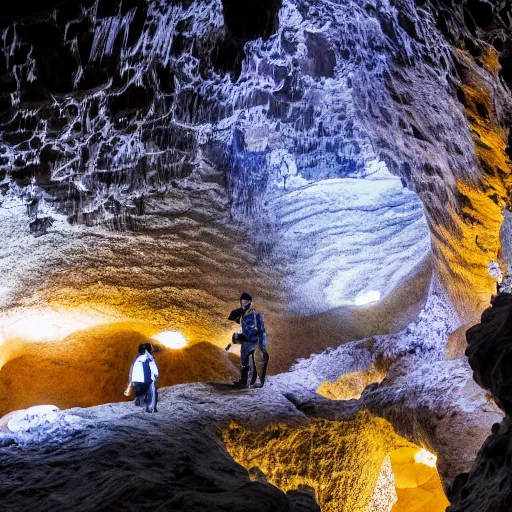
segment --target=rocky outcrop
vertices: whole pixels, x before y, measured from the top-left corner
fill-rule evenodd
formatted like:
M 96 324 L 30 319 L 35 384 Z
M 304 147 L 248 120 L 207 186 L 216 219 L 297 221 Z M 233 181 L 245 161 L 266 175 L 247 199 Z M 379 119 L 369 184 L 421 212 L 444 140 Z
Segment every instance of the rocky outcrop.
M 493 298 L 492 307 L 486 309 L 482 315 L 481 322 L 467 331 L 468 347 L 466 351 L 469 363 L 474 373 L 474 379 L 481 387 L 491 392 L 499 401 L 504 411 L 509 415 L 512 411 L 512 377 L 509 366 L 512 347 L 512 294 L 502 293 Z
M 422 447 L 437 456 L 439 476 L 447 486 L 456 474 L 469 469 L 492 424 L 502 420 L 501 411 L 472 380 L 469 364 L 462 358 L 445 360 L 445 344 L 458 322 L 442 287 L 436 282 L 418 319 L 400 333 L 351 342 L 297 362 L 289 372 L 269 377 L 264 389 L 236 390 L 225 383 L 188 384 L 162 389 L 159 413 L 152 415 L 137 411 L 131 403 L 109 404 L 88 409 L 72 409 L 62 413 L 52 412 L 58 419 L 53 423 L 37 422 L 15 433 L 0 433 L 2 466 L 7 468 L 8 477 L 1 504 L 6 507 L 33 508 L 35 495 L 42 510 L 64 507 L 87 511 L 97 506 L 98 488 L 103 503 L 116 509 L 131 503 L 195 510 L 204 507 L 235 510 L 248 500 L 257 500 L 257 510 L 318 510 L 313 494 L 322 506 L 338 509 L 389 512 L 396 500 L 405 509 L 420 502 L 434 510 L 445 500 L 441 488 L 433 486 L 434 465 L 422 469 L 413 462 Z M 376 371 L 385 368 L 386 377 L 367 386 L 359 397 L 328 400 L 315 392 L 327 381 L 336 383 L 343 375 Z M 31 495 L 19 491 L 19 481 L 34 489 Z M 338 453 L 335 472 L 330 459 L 334 450 Z M 76 481 L 84 479 L 82 472 L 88 474 L 85 485 L 76 486 Z M 226 447 L 237 462 L 245 467 L 247 473 L 228 456 Z M 288 494 L 281 493 L 267 483 L 275 484 Z M 357 465 L 362 471 L 349 472 Z
M 5 471 L 0 505 L 5 509 L 60 510 L 94 510 L 101 507 L 112 509 L 148 506 L 185 510 L 247 510 L 319 511 L 316 500 L 327 510 L 390 512 L 397 499 L 407 511 L 407 502 L 428 504 L 437 512 L 444 499 L 437 474 L 433 468 L 409 462 L 420 448 L 398 436 L 388 422 L 367 412 L 326 419 L 310 418 L 295 407 L 270 378 L 271 385 L 259 390 L 236 390 L 224 383 L 211 383 L 180 385 L 160 390 L 159 413 L 147 414 L 130 403 L 109 404 L 87 409 L 76 408 L 61 412 L 51 408 L 52 418 L 37 416 L 33 410 L 19 412 L 16 432 L 0 431 L 0 460 Z M 331 464 L 335 452 L 336 465 Z M 419 488 L 416 498 L 413 490 Z
M 89 409 L 73 409 L 57 415 L 57 420 L 15 433 L 0 432 L 0 459 L 5 470 L 0 505 L 5 510 L 67 510 L 86 511 L 104 509 L 115 510 L 148 507 L 188 511 L 220 510 L 287 511 L 319 511 L 314 499 L 299 492 L 287 494 L 270 485 L 250 480 L 248 473 L 229 456 L 216 434 L 217 429 L 227 426 L 231 419 L 260 428 L 269 422 L 287 422 L 291 425 L 304 423 L 305 418 L 280 394 L 250 391 L 246 394 L 221 386 L 196 384 L 160 390 L 159 413 L 147 414 L 130 403 L 107 405 Z M 66 415 L 74 418 L 72 424 L 64 419 Z
M 512 475 L 510 470 L 512 458 L 511 444 L 512 432 L 510 417 L 512 410 L 512 393 L 510 367 L 510 352 L 512 344 L 512 294 L 502 293 L 493 299 L 492 307 L 488 308 L 482 315 L 481 323 L 470 329 L 467 334 L 468 345 L 467 352 L 469 362 L 474 372 L 474 379 L 478 384 L 491 393 L 506 415 L 501 423 L 495 423 L 492 428 L 492 433 L 487 439 L 480 450 L 476 460 L 470 471 L 460 475 L 455 480 L 449 495 L 452 505 L 448 510 L 452 512 L 470 512 L 480 510 L 492 510 L 498 512 L 505 512 L 512 509 Z
M 438 284 L 432 286 L 426 303 L 417 320 L 400 333 L 351 342 L 299 362 L 287 373 L 274 377 L 270 384 L 280 388 L 300 410 L 311 416 L 339 420 L 350 418 L 359 411 L 368 410 L 390 422 L 398 434 L 436 454 L 438 458 L 438 471 L 445 485 L 449 484 L 458 473 L 469 470 L 493 423 L 501 421 L 503 414 L 496 405 L 472 379 L 471 369 L 465 358 L 445 360 L 445 348 L 450 334 L 457 326 L 455 313 L 447 301 L 444 290 Z M 347 400 L 347 391 L 356 392 L 343 386 L 343 379 L 351 375 L 367 373 L 370 380 L 378 368 L 386 368 L 386 377 L 376 379 L 351 400 Z M 324 390 L 327 383 L 332 383 L 329 396 L 336 399 L 327 400 L 314 392 Z M 338 381 L 343 392 L 338 397 L 333 397 Z

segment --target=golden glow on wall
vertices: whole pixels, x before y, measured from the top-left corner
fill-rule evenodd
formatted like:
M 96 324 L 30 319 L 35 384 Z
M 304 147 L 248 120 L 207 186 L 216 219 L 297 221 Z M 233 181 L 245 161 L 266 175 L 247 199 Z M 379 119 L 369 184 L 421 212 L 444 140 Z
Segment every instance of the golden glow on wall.
M 489 297 L 495 290 L 495 281 L 487 274 L 487 266 L 490 261 L 498 259 L 500 246 L 499 233 L 503 219 L 502 210 L 504 206 L 510 205 L 509 192 L 511 181 L 511 164 L 505 152 L 508 134 L 508 130 L 499 123 L 495 112 L 494 91 L 498 62 L 496 51 L 489 47 L 480 58 L 481 67 L 476 64 L 471 56 L 459 50 L 457 54 L 462 82 L 461 88 L 464 94 L 466 114 L 470 124 L 475 154 L 481 171 L 479 182 L 471 183 L 457 181 L 457 187 L 460 198 L 460 205 L 456 208 L 448 207 L 454 225 L 448 229 L 437 225 L 433 226 L 433 250 L 440 267 L 441 272 L 451 283 L 454 275 L 458 277 L 459 284 L 450 291 L 470 305 L 469 314 L 488 305 Z
M 169 331 L 164 331 L 157 334 L 151 337 L 167 348 L 174 349 L 179 349 L 183 348 L 187 345 L 187 341 L 182 333 L 178 331 Z
M 61 340 L 74 332 L 113 321 L 107 315 L 80 309 L 67 309 L 63 308 L 57 309 L 47 307 L 43 308 L 27 308 L 11 311 L 6 315 L 0 318 L 0 329 L 5 339 L 18 339 L 27 342 L 41 342 Z
M 423 448 L 416 447 L 412 448 L 402 447 L 390 453 L 391 464 L 395 482 L 397 500 L 390 512 L 443 512 L 449 503 L 445 496 L 436 468 L 437 457 Z
M 32 406 L 51 403 L 62 409 L 77 406 L 84 407 L 127 400 L 123 393 L 126 388 L 130 367 L 138 353 L 139 344 L 153 342 L 155 349 L 155 358 L 160 372 L 158 387 L 191 382 L 233 380 L 238 374 L 238 369 L 224 350 L 207 342 L 191 344 L 180 350 L 168 350 L 152 338 L 157 329 L 148 323 L 131 321 L 106 323 L 73 332 L 61 340 L 54 341 L 34 342 L 17 338 L 5 340 L 0 347 L 0 416 L 14 410 L 25 409 Z M 76 329 L 77 324 L 70 323 Z
M 303 485 L 313 488 L 317 502 L 323 512 L 368 512 L 376 510 L 391 512 L 443 512 L 449 503 L 444 495 L 441 483 L 435 467 L 430 465 L 435 456 L 397 435 L 387 421 L 363 411 L 351 421 L 334 421 L 318 420 L 299 427 L 272 425 L 258 432 L 253 432 L 237 425 L 232 425 L 223 433 L 222 437 L 227 449 L 234 459 L 248 470 L 256 467 L 265 474 L 267 481 L 285 491 L 296 489 Z
M 78 328 L 71 322 L 69 322 L 70 318 L 66 318 L 51 310 L 50 311 L 31 313 L 24 318 L 19 319 L 9 326 L 8 330 L 13 336 L 21 338 L 28 341 L 45 341 L 58 339 L 64 337 Z
M 335 400 L 347 400 L 360 398 L 363 391 L 370 383 L 381 383 L 387 373 L 387 368 L 383 366 L 381 367 L 372 367 L 367 370 L 362 370 L 342 375 L 334 382 L 323 382 L 318 388 L 316 392 L 324 397 Z

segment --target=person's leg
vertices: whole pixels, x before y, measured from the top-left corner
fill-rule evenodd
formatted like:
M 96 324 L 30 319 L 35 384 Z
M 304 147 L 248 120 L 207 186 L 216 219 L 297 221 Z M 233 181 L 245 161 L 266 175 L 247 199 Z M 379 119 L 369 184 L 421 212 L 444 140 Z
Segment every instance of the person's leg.
M 258 388 L 263 387 L 265 380 L 266 373 L 269 357 L 268 353 L 261 347 L 258 347 L 253 356 L 254 360 L 254 364 L 257 374 L 258 375 L 253 375 L 251 382 L 251 386 Z M 256 384 L 257 376 L 260 382 Z
M 145 402 L 146 402 L 146 412 L 156 412 L 156 386 L 154 381 L 153 381 L 149 384 Z
M 263 354 L 263 360 L 261 368 L 259 378 L 260 376 L 260 386 L 263 387 L 265 380 L 268 363 L 269 359 L 269 355 L 268 352 L 264 351 Z
M 255 358 L 255 352 L 254 350 L 251 354 L 250 361 L 250 368 L 252 372 L 251 376 L 250 385 L 253 386 L 256 382 L 258 375 L 257 366 Z
M 249 370 L 249 359 L 252 352 L 252 343 L 243 342 L 241 348 L 240 374 L 240 379 L 233 384 L 237 387 L 244 388 L 247 386 L 247 382 Z
M 143 406 L 143 402 L 147 391 L 147 384 L 143 383 L 137 383 L 136 381 L 133 385 L 135 393 L 135 402 L 134 402 L 136 406 Z

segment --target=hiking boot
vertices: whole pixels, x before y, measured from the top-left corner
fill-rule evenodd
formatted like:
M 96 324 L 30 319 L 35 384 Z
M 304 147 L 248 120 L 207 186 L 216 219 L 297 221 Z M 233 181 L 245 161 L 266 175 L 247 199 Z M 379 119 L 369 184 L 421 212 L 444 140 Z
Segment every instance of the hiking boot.
M 241 370 L 240 378 L 238 381 L 234 381 L 233 384 L 235 388 L 245 388 L 247 387 L 248 379 L 249 368 L 248 366 L 246 367 L 242 367 Z

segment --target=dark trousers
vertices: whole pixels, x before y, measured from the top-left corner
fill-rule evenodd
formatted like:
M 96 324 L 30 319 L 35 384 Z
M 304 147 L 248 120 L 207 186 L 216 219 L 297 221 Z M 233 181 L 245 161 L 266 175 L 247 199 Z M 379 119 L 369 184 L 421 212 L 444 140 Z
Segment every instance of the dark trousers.
M 269 356 L 264 347 L 259 347 L 258 342 L 243 342 L 241 347 L 240 372 L 240 377 L 239 382 L 241 386 L 246 386 L 248 381 L 249 374 L 251 373 L 250 380 L 251 385 L 255 384 L 257 378 L 259 375 L 261 387 L 264 384 Z M 255 351 L 260 356 L 257 363 L 255 356 Z
M 250 363 L 250 357 L 253 356 L 254 352 L 258 347 L 258 342 L 247 342 L 242 342 L 241 351 L 241 355 L 240 353 L 241 361 L 240 359 L 241 368 L 249 367 Z
M 150 383 L 140 383 L 134 382 L 133 385 L 135 392 L 136 399 L 135 400 L 135 405 L 140 406 L 146 406 L 146 412 L 157 412 L 157 405 L 158 395 L 155 380 Z

